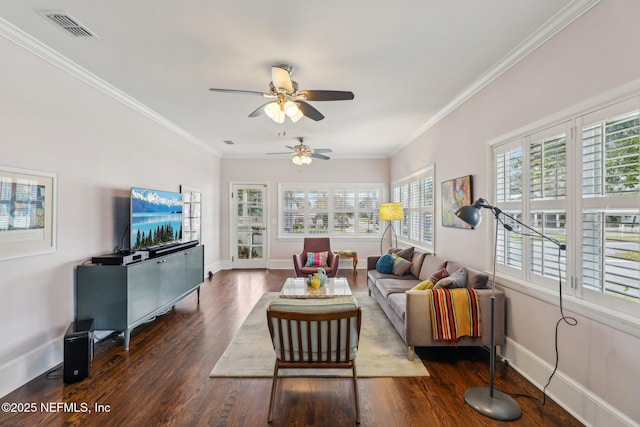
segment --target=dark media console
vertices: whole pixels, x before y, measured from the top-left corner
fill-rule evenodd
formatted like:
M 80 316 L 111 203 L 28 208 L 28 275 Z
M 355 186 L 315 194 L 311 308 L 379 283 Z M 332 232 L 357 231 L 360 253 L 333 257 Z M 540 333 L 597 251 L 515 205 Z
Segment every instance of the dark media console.
M 76 319 L 94 319 L 94 330 L 124 331 L 124 341 L 125 349 L 129 348 L 130 334 L 135 327 L 164 312 L 194 291 L 199 292 L 200 286 L 204 279 L 204 246 L 189 245 L 193 243 L 188 241 L 187 246 L 182 246 L 169 253 L 160 254 L 156 252 L 154 257 L 126 265 L 92 264 L 78 266 L 76 270 Z

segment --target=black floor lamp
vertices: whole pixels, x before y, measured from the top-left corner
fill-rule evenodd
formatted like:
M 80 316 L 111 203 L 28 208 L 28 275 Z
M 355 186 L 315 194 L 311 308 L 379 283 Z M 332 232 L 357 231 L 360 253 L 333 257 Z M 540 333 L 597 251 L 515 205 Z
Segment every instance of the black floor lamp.
M 500 222 L 500 215 L 508 218 L 536 235 L 554 243 L 562 250 L 566 250 L 566 245 L 562 244 L 556 240 L 544 235 L 504 212 L 498 208 L 490 205 L 485 199 L 480 198 L 471 205 L 463 206 L 456 211 L 456 216 L 473 227 L 478 226 L 482 220 L 481 209 L 489 209 L 493 214 L 496 220 L 496 227 L 494 242 L 493 274 L 492 283 L 491 310 L 491 338 L 490 361 L 490 387 L 472 387 L 465 392 L 465 402 L 482 414 L 496 420 L 510 421 L 520 418 L 522 411 L 519 405 L 508 395 L 494 388 L 495 362 L 495 338 L 494 334 L 495 318 L 495 289 L 497 246 L 498 230 Z M 504 228 L 510 231 L 514 230 L 509 224 L 502 223 Z

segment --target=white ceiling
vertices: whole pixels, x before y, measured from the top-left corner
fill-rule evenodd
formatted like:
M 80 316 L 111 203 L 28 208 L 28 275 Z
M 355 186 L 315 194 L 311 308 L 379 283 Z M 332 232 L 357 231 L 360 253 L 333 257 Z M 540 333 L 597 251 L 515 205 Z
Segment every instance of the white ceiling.
M 75 0 L 0 0 L 0 33 L 115 96 L 195 142 L 206 145 L 226 158 L 250 157 L 265 158 L 267 152 L 284 151 L 284 145 L 295 145 L 295 137 L 304 136 L 311 148 L 332 148 L 332 158 L 387 158 L 458 104 L 594 4 L 594 0 L 396 0 L 326 0 L 317 2 L 278 0 L 142 0 L 114 2 Z M 292 76 L 302 89 L 350 90 L 356 95 L 353 101 L 309 102 L 327 117 L 317 123 L 305 117 L 296 123 L 276 124 L 265 116 L 248 119 L 247 115 L 267 100 L 255 95 L 213 93 L 209 87 L 268 91 L 271 65 L 289 63 L 294 67 Z M 98 37 L 72 37 L 43 17 L 41 11 L 64 11 Z

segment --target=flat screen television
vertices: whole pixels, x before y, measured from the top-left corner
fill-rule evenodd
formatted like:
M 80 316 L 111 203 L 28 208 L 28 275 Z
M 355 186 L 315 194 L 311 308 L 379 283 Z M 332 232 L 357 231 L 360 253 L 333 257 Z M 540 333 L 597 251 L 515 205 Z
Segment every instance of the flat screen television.
M 182 219 L 183 199 L 181 193 L 139 188 L 131 188 L 130 249 L 137 250 L 165 245 L 182 241 Z

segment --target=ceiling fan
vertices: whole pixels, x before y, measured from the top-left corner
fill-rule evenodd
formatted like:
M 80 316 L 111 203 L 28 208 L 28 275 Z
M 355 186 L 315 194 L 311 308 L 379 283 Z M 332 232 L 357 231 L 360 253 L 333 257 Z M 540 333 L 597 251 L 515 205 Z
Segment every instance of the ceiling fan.
M 329 160 L 331 158 L 321 153 L 330 153 L 333 151 L 327 148 L 319 149 L 311 149 L 308 145 L 304 144 L 305 138 L 299 136 L 298 140 L 300 144 L 293 146 L 285 146 L 292 151 L 288 152 L 272 153 L 266 153 L 269 155 L 274 155 L 287 154 L 292 155 L 291 161 L 297 165 L 310 164 L 313 158 L 325 160 Z
M 324 115 L 306 101 L 327 101 L 350 100 L 354 99 L 354 92 L 346 91 L 320 90 L 298 90 L 298 83 L 291 80 L 291 73 L 293 69 L 292 65 L 283 64 L 271 66 L 271 79 L 269 92 L 214 88 L 209 91 L 229 93 L 256 94 L 268 98 L 273 98 L 274 100 L 262 105 L 251 113 L 248 117 L 256 117 L 264 113 L 277 123 L 283 123 L 288 116 L 295 123 L 304 116 L 316 121 L 324 119 Z

